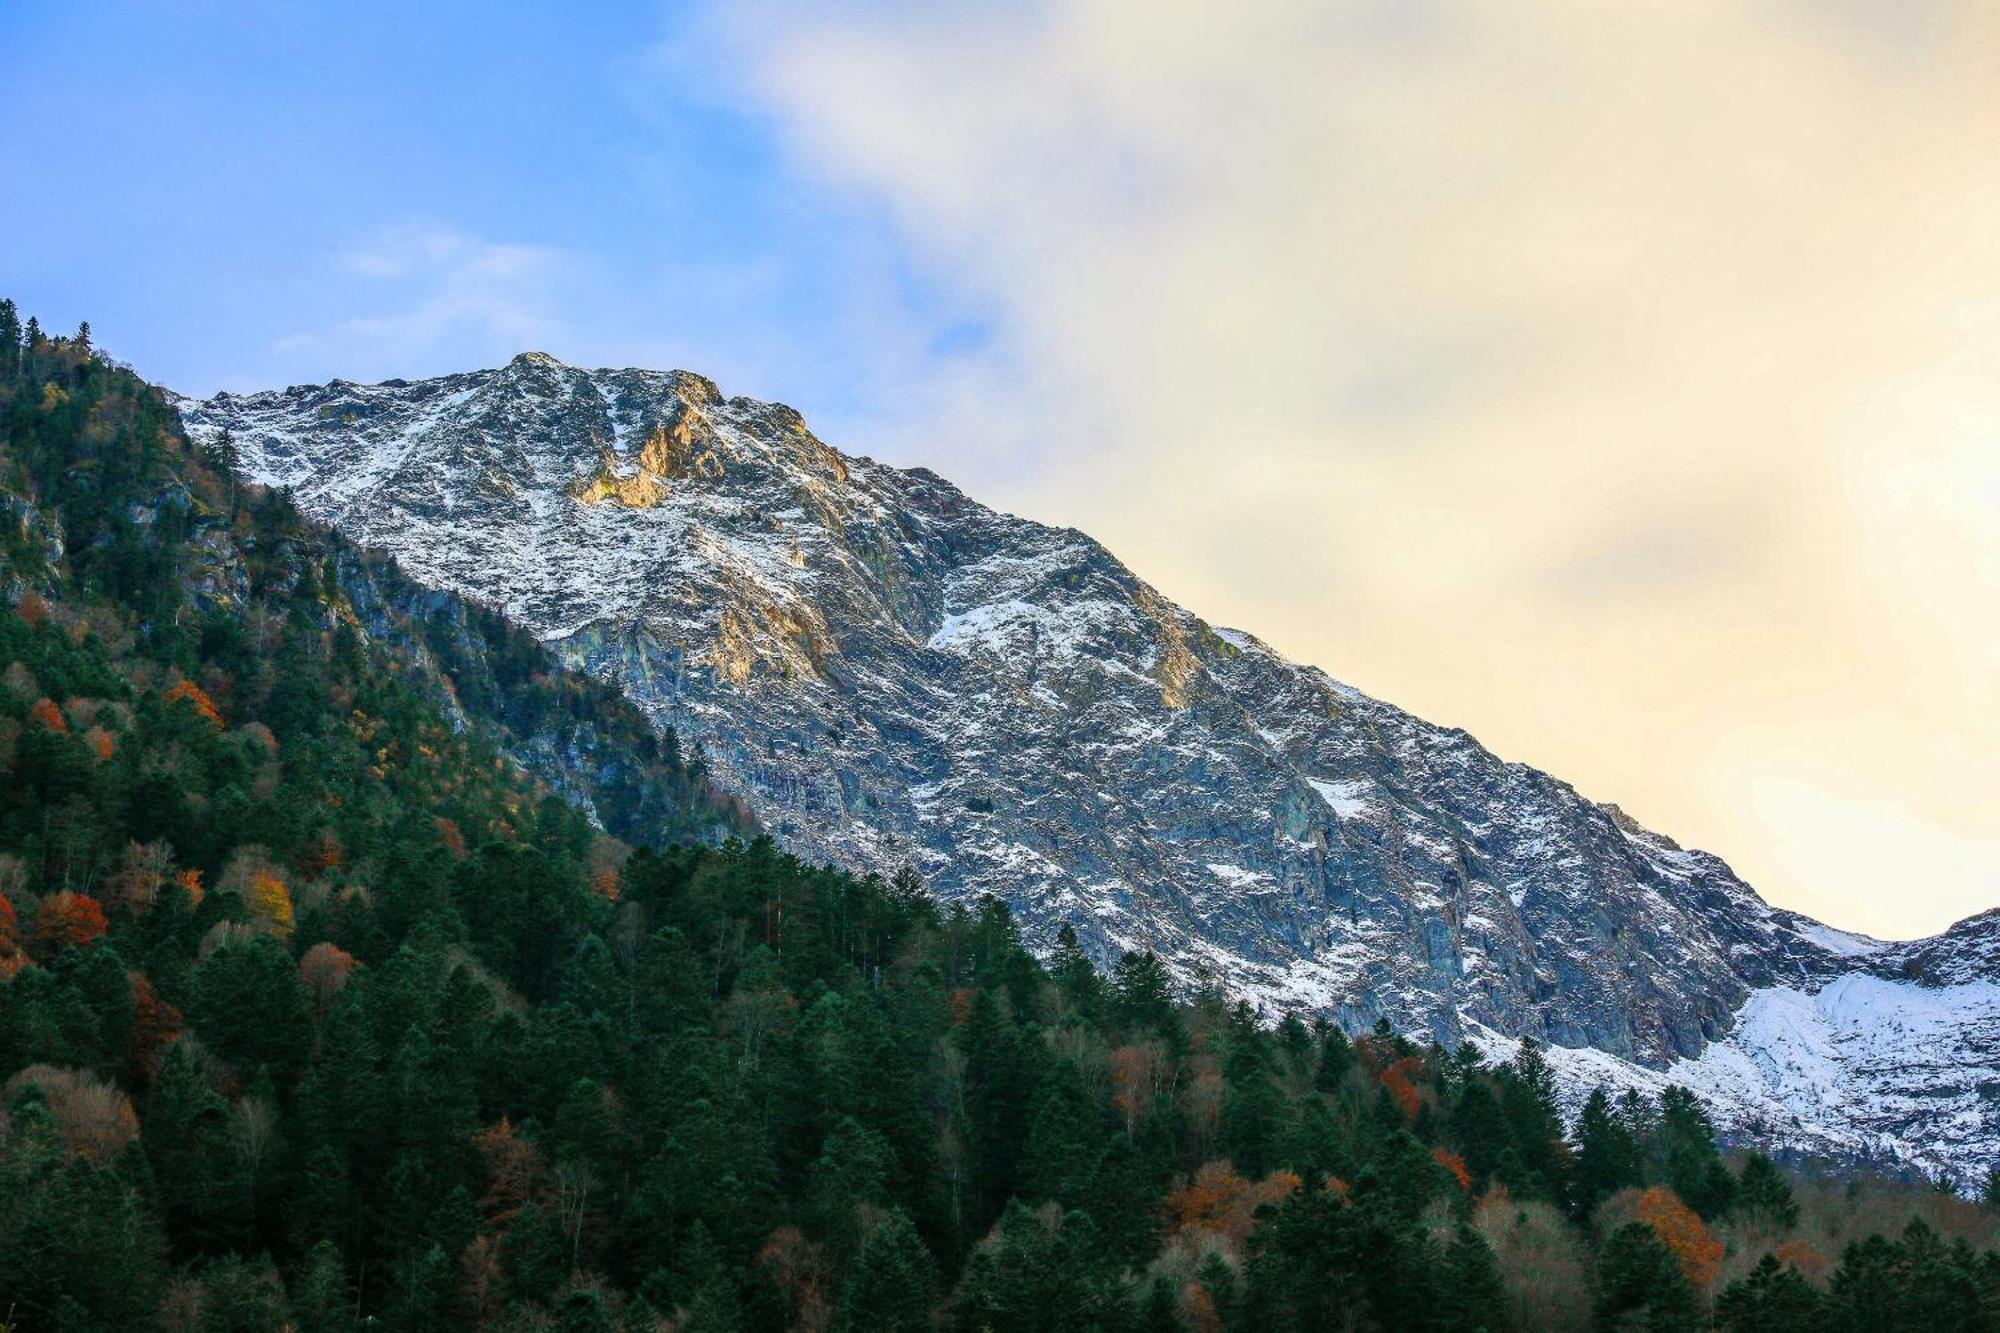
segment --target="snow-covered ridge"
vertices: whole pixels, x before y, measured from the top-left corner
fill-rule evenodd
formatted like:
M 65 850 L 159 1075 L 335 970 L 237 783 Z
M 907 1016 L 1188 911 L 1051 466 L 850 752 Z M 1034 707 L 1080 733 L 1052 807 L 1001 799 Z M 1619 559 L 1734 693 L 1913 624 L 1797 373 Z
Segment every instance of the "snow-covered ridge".
M 1150 946 L 1188 983 L 1209 975 L 1270 1011 L 1293 1007 L 1455 1040 L 1542 1039 L 1571 1074 L 1646 1086 L 1670 1076 L 1698 1083 L 1746 1133 L 1975 1171 L 2000 1156 L 2000 1056 L 1985 1036 L 2000 1020 L 1985 987 L 2000 978 L 2000 912 L 1925 942 L 1882 945 L 1767 906 L 1716 857 L 1684 849 L 1537 770 L 1499 760 L 1463 732 L 1435 727 L 1277 655 L 1250 634 L 1212 627 L 1167 600 L 1087 537 L 988 510 L 926 470 L 899 470 L 830 449 L 788 407 L 735 398 L 688 372 L 578 369 L 532 354 L 501 368 L 408 383 L 314 385 L 181 405 L 197 436 L 230 429 L 251 475 L 292 488 L 304 509 L 395 555 L 416 576 L 497 606 L 703 746 L 768 827 L 801 852 L 865 870 L 915 865 L 946 899 L 992 892 L 1012 904 L 1034 943 L 1069 921 L 1099 955 Z M 1896 1049 L 1924 1052 L 1922 1089 L 1883 1062 Z

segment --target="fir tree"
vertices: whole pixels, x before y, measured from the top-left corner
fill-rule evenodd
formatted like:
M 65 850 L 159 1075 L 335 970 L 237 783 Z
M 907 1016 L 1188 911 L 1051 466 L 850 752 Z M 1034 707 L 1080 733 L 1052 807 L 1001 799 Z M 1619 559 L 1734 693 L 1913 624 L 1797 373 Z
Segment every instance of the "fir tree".
M 1739 1175 L 1735 1192 L 1735 1207 L 1740 1214 L 1754 1224 L 1787 1232 L 1798 1225 L 1799 1211 L 1790 1184 L 1768 1156 L 1752 1151 L 1745 1159 Z
M 1642 1157 L 1637 1143 L 1625 1122 L 1613 1112 L 1608 1096 L 1601 1087 L 1592 1091 L 1577 1120 L 1575 1164 L 1571 1178 L 1571 1213 L 1579 1219 L 1587 1219 L 1600 1201 L 1621 1189 L 1642 1184 Z
M 932 1259 L 906 1217 L 898 1210 L 874 1227 L 862 1244 L 854 1270 L 840 1300 L 839 1327 L 847 1333 L 918 1333 L 931 1327 L 930 1313 L 935 1297 L 935 1269 Z
M 1676 1333 L 1697 1328 L 1699 1323 L 1694 1297 L 1673 1254 L 1648 1226 L 1634 1221 L 1617 1229 L 1606 1242 L 1599 1260 L 1598 1290 L 1595 1308 L 1598 1327 L 1605 1329 L 1643 1328 L 1650 1333 Z

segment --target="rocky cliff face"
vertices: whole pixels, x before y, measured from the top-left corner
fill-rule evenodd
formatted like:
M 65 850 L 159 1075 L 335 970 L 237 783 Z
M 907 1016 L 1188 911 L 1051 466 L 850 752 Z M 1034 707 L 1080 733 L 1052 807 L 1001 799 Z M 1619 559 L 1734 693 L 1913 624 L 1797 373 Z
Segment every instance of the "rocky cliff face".
M 1099 955 L 1151 946 L 1185 982 L 1208 976 L 1255 1003 L 1503 1046 L 1522 1035 L 1548 1042 L 1573 1080 L 1688 1081 L 1716 1099 L 1724 1121 L 1784 1142 L 1981 1170 L 2000 1147 L 2000 1040 L 1959 1038 L 1951 1015 L 2000 1019 L 1995 922 L 1983 917 L 1917 946 L 1881 946 L 1767 906 L 1716 857 L 1682 849 L 1538 770 L 1496 759 L 1465 732 L 1432 726 L 1176 607 L 1088 537 L 986 509 L 934 474 L 846 456 L 818 441 L 790 408 L 735 398 L 687 372 L 585 371 L 530 353 L 497 370 L 370 386 L 342 382 L 182 405 L 197 435 L 229 430 L 252 477 L 292 487 L 302 507 L 364 545 L 383 547 L 419 578 L 497 607 L 704 749 L 769 829 L 803 853 L 864 870 L 915 866 L 946 900 L 992 892 L 1014 907 L 1033 941 L 1069 922 Z M 1925 1022 L 1934 1097 L 1885 1067 L 1895 1029 Z

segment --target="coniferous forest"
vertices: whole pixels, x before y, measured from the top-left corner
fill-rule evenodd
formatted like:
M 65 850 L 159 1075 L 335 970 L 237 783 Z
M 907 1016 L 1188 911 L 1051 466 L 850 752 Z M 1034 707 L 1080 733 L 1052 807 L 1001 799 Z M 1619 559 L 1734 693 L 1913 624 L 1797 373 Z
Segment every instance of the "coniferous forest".
M 1273 1027 L 1216 994 L 1176 995 L 1156 958 L 1131 954 L 1101 973 L 1066 939 L 1046 962 L 1029 955 L 1004 905 L 940 906 L 912 876 L 867 880 L 800 863 L 760 836 L 747 812 L 613 690 L 572 674 L 496 613 L 431 592 L 302 518 L 287 494 L 238 479 L 228 442 L 193 449 L 165 395 L 93 352 L 87 327 L 55 339 L 0 306 L 0 1328 L 10 1330 L 1044 1330 L 2000 1329 L 1999 1199 L 1723 1150 L 1693 1098 L 1592 1097 L 1568 1126 L 1535 1046 L 1508 1064 L 1288 1017 Z

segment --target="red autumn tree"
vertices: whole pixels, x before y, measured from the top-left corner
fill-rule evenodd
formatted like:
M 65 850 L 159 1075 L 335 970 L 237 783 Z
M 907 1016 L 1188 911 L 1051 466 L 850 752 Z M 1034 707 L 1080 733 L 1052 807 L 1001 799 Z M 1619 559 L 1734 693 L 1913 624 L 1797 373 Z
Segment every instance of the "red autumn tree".
M 322 941 L 311 946 L 300 960 L 299 969 L 301 980 L 313 998 L 317 1012 L 322 1016 L 329 1010 L 335 998 L 344 987 L 357 964 L 353 956 L 332 943 Z
M 1719 1271 L 1725 1248 L 1709 1231 L 1699 1216 L 1671 1190 L 1664 1187 L 1653 1187 L 1640 1194 L 1636 1202 L 1636 1218 L 1651 1227 L 1680 1263 L 1685 1279 L 1698 1293 L 1706 1291 Z
M 1169 1236 L 1197 1230 L 1224 1237 L 1239 1249 L 1254 1228 L 1256 1209 L 1266 1204 L 1277 1204 L 1300 1187 L 1300 1177 L 1281 1170 L 1254 1182 L 1242 1177 L 1227 1161 L 1211 1161 L 1171 1190 L 1164 1201 Z
M 1414 1119 L 1418 1111 L 1420 1098 L 1410 1075 L 1419 1068 L 1419 1059 L 1413 1055 L 1394 1061 L 1381 1072 L 1380 1081 L 1406 1121 Z
M 18 940 L 16 911 L 5 893 L 0 893 L 0 981 L 10 980 L 27 962 Z
M 170 706 L 185 700 L 197 714 L 219 730 L 225 726 L 221 713 L 208 694 L 192 681 L 184 679 L 171 686 L 163 695 L 163 701 Z
M 182 1031 L 183 1017 L 177 1008 L 160 997 L 148 978 L 142 973 L 135 972 L 130 975 L 133 1016 L 128 1045 L 127 1064 L 135 1083 L 149 1083 L 157 1071 L 161 1053 Z
M 1468 1166 L 1460 1155 L 1439 1144 L 1432 1148 L 1432 1157 L 1452 1175 L 1459 1188 L 1463 1191 L 1470 1191 L 1472 1182 Z
M 29 718 L 31 722 L 51 732 L 59 734 L 67 733 L 68 727 L 59 707 L 49 697 L 41 697 L 29 709 Z
M 45 945 L 53 947 L 81 947 L 101 937 L 108 927 L 104 912 L 96 900 L 87 896 L 65 890 L 44 898 L 36 913 L 36 936 Z

